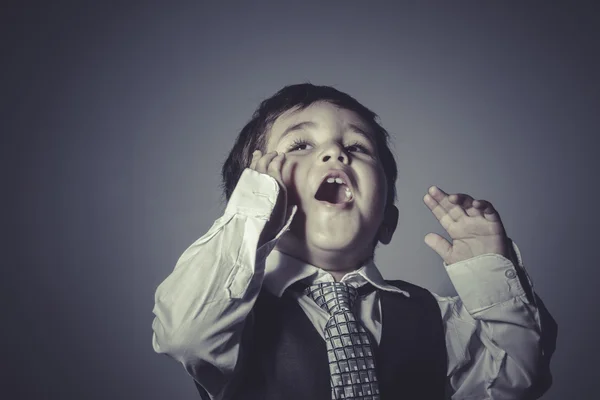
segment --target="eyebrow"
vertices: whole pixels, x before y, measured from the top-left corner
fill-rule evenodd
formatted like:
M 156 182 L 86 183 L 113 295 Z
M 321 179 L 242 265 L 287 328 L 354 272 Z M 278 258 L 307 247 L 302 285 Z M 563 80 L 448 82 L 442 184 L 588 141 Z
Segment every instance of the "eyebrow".
M 299 123 L 298 123 L 291 126 L 286 129 L 285 130 L 280 137 L 279 140 L 283 139 L 286 135 L 292 132 L 300 130 L 317 128 L 319 126 L 315 122 L 309 121 L 304 121 Z M 351 123 L 347 125 L 350 130 L 363 136 L 371 141 L 375 139 L 368 133 L 357 125 Z
M 307 128 L 315 128 L 319 125 L 311 121 L 305 121 L 293 125 L 289 127 L 284 131 L 280 137 L 281 140 L 284 137 L 288 134 L 294 131 L 303 130 Z
M 351 130 L 361 135 L 370 140 L 374 140 L 373 136 L 369 133 L 361 128 L 357 125 L 351 123 L 347 125 L 350 129 Z

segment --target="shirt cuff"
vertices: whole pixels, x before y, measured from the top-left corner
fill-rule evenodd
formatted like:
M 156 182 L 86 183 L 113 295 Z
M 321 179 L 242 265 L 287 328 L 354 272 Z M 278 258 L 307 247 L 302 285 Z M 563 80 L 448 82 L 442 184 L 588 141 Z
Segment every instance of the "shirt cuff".
M 239 214 L 266 220 L 270 219 L 278 198 L 280 189 L 279 185 L 275 179 L 269 175 L 258 172 L 247 167 L 242 173 L 226 207 L 225 214 Z M 294 205 L 287 208 L 287 218 L 284 225 L 272 240 L 267 242 L 257 249 L 257 259 L 261 260 L 266 258 L 275 246 L 283 234 L 289 230 L 292 221 L 297 211 L 297 206 Z
M 225 211 L 226 214 L 241 214 L 247 216 L 265 219 L 269 219 L 277 200 L 280 189 L 276 180 L 272 177 L 268 175 L 260 173 L 247 167 L 242 173 L 228 202 Z
M 297 206 L 293 205 L 287 209 L 287 219 L 284 225 L 276 235 L 275 237 L 258 248 L 257 253 L 257 258 L 262 259 L 266 259 L 267 257 L 275 247 L 277 243 L 283 234 L 288 231 L 295 215 L 297 211 Z
M 524 270 L 520 253 L 516 245 L 511 241 L 517 257 L 517 265 L 515 266 L 512 261 L 499 254 L 484 254 L 459 262 L 448 265 L 444 262 L 444 266 L 457 292 L 465 307 L 472 316 L 497 304 L 503 303 L 517 297 L 524 296 L 526 293 L 520 280 L 517 268 Z M 529 277 L 526 275 L 529 282 Z

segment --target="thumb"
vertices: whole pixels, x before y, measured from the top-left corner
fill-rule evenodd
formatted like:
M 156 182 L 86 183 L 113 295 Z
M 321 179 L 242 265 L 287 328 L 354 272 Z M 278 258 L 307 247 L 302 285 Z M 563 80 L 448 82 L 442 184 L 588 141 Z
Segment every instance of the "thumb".
M 443 237 L 438 234 L 434 233 L 428 233 L 424 238 L 425 243 L 433 250 L 444 260 L 446 260 L 450 254 L 452 250 L 452 245 Z

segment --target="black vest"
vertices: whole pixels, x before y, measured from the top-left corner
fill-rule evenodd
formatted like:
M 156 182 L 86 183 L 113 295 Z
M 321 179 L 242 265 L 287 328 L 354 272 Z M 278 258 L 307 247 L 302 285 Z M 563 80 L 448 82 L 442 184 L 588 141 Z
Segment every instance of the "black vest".
M 331 400 L 331 393 L 328 362 L 325 342 L 294 298 L 286 293 L 279 298 L 263 290 L 255 303 L 253 321 L 247 324 L 242 345 L 243 352 L 239 360 L 242 366 L 242 376 L 231 399 L 282 400 Z M 438 303 L 429 291 L 403 281 L 388 281 L 388 283 L 410 293 L 410 299 L 401 294 L 379 290 L 382 312 L 382 333 L 380 345 L 374 344 L 381 400 L 401 399 L 440 400 L 445 399 L 447 363 L 444 328 Z M 202 396 L 205 391 L 197 385 Z

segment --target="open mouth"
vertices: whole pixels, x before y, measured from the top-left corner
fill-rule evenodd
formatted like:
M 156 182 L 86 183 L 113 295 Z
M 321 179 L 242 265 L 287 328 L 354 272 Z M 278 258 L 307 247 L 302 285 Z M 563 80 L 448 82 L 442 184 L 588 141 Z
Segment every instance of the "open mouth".
M 334 176 L 331 174 L 326 177 L 319 187 L 315 195 L 316 200 L 334 204 L 343 204 L 351 202 L 353 199 L 353 194 L 345 179 L 339 176 Z

